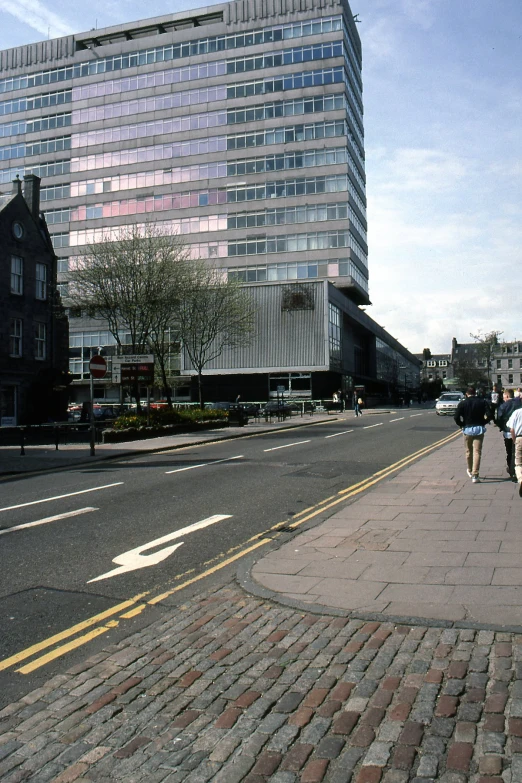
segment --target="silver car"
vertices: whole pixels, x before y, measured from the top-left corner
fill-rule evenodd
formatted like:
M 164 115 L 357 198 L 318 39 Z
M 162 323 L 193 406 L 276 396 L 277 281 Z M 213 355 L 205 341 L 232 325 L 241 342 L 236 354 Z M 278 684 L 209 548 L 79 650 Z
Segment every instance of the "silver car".
M 435 408 L 437 415 L 454 415 L 458 405 L 461 400 L 465 398 L 463 392 L 447 392 L 442 394 L 436 401 Z

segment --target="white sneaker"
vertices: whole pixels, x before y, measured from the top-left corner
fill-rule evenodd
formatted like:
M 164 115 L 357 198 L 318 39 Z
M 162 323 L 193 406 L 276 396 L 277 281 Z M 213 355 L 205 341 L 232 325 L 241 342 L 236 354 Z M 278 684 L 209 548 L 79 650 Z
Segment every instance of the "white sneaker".
M 472 483 L 480 483 L 480 481 L 479 476 L 472 476 Z
M 470 470 L 468 468 L 467 471 L 467 476 L 470 478 L 472 478 L 472 474 Z

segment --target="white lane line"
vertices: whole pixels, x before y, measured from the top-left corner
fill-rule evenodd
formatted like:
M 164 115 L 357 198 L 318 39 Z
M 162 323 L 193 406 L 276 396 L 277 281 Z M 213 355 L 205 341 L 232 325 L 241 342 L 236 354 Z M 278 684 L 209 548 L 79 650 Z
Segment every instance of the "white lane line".
M 199 464 L 185 467 L 176 469 L 170 471 L 166 471 L 166 474 L 171 474 L 208 466 L 234 460 L 240 459 L 244 457 L 244 455 L 238 455 L 231 458 L 227 458 Z
M 183 545 L 184 541 L 162 549 L 150 555 L 146 555 L 142 553 L 159 545 L 177 539 L 221 521 L 231 518 L 231 515 L 215 515 L 185 527 L 140 546 L 126 552 L 114 558 L 111 562 L 116 563 L 119 567 L 90 580 L 86 583 L 91 583 L 123 573 L 155 565 L 164 560 L 178 548 Z
M 92 507 L 86 507 L 81 509 L 45 518 L 35 521 L 0 530 L 0 535 L 4 535 L 11 532 L 28 528 L 30 528 L 46 524 L 52 522 L 76 516 L 93 511 L 99 510 L 98 508 Z
M 291 443 L 280 446 L 267 449 L 264 450 L 264 452 L 270 452 L 272 451 L 290 447 L 293 446 L 299 445 L 311 442 L 310 439 L 298 442 Z
M 393 420 L 390 420 L 390 423 L 396 422 L 397 421 L 404 420 L 405 417 L 401 417 Z
M 372 428 L 374 427 L 381 426 L 383 425 L 382 421 L 381 423 L 373 424 L 375 425 L 369 425 L 362 428 L 364 429 Z
M 12 510 L 29 506 L 52 501 L 66 498 L 113 487 L 121 485 L 125 482 L 115 482 L 115 483 L 92 488 L 70 493 L 43 499 L 20 504 L 2 508 L 0 508 L 0 512 Z
M 410 415 L 410 418 L 418 416 L 422 416 L 424 414 L 420 413 L 418 414 L 414 414 Z
M 347 430 L 349 431 L 344 431 L 336 433 L 331 435 L 325 436 L 325 439 L 336 437 L 340 435 L 351 433 L 355 430 Z

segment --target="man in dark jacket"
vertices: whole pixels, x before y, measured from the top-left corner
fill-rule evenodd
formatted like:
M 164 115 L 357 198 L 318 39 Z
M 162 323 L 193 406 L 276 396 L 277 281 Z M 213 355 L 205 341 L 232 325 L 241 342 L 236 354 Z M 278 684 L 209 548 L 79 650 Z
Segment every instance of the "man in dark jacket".
M 506 451 L 506 455 L 507 471 L 513 481 L 516 481 L 515 468 L 515 449 L 510 430 L 507 426 L 507 422 L 514 411 L 522 406 L 522 399 L 514 396 L 513 390 L 506 390 L 503 394 L 503 402 L 498 409 L 495 423 L 499 428 L 502 434 Z
M 491 419 L 491 410 L 488 402 L 484 399 L 476 397 L 475 388 L 470 386 L 466 391 L 464 400 L 460 402 L 455 413 L 454 419 L 457 425 L 461 428 L 464 435 L 466 452 L 467 472 L 473 483 L 479 483 L 479 472 L 483 441 L 486 428 L 485 426 Z

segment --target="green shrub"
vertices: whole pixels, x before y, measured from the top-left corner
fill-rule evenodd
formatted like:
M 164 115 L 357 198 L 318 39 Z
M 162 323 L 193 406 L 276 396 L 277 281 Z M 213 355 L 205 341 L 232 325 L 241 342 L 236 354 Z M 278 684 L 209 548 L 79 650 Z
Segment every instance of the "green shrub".
M 150 421 L 150 427 L 160 427 L 182 423 L 194 423 L 204 421 L 213 421 L 224 420 L 228 417 L 226 412 L 217 410 L 202 410 L 195 408 L 184 410 L 170 409 L 151 410 Z M 118 418 L 114 423 L 114 429 L 119 430 L 132 428 L 137 429 L 143 428 L 147 426 L 147 417 L 146 413 L 139 414 L 135 413 L 126 413 Z

